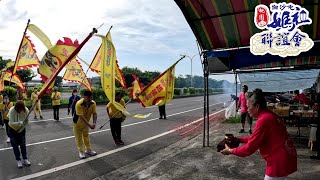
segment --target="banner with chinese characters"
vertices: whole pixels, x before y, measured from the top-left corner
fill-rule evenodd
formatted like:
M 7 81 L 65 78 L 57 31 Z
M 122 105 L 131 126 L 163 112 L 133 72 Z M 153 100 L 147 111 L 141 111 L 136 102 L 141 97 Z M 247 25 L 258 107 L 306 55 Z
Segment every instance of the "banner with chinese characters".
M 156 105 L 158 106 L 163 105 L 170 101 L 173 97 L 174 93 L 175 70 L 175 65 L 182 59 L 180 59 L 164 72 L 161 74 L 147 86 L 143 89 L 138 97 L 138 101 L 141 102 L 143 107 L 147 107 L 149 106 Z
M 22 80 L 21 79 L 18 75 L 19 74 L 14 74 L 14 76 L 10 70 L 9 70 L 5 72 L 2 76 L 3 81 L 10 81 L 15 84 L 19 87 L 25 92 L 26 90 Z
M 65 75 L 64 73 L 63 79 L 68 81 L 81 83 L 83 85 L 90 91 L 92 91 L 91 85 L 79 62 L 77 59 L 73 59 L 69 62 L 70 63 L 65 66 L 66 68 Z
M 305 52 L 311 49 L 314 44 L 313 40 L 309 38 L 308 34 L 301 31 L 298 27 L 305 25 L 312 25 L 312 20 L 309 16 L 309 11 L 299 5 L 291 3 L 281 2 L 283 3 L 270 3 L 270 12 L 268 7 L 264 5 L 260 5 L 256 6 L 255 11 L 254 21 L 256 27 L 264 31 L 254 34 L 250 39 L 250 50 L 252 54 L 257 55 L 264 55 L 268 53 L 274 55 L 278 55 L 282 57 L 293 56 L 298 56 L 301 52 Z

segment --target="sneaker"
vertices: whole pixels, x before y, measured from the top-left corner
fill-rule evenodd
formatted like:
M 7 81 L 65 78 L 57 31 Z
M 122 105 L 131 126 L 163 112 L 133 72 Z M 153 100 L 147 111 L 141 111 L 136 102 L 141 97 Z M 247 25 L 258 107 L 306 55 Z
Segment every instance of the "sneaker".
M 9 143 L 11 142 L 9 137 L 8 137 L 6 142 Z
M 22 162 L 23 165 L 27 166 L 31 166 L 30 160 L 29 162 L 28 159 L 24 159 Z
M 239 133 L 245 133 L 244 129 L 241 129 Z
M 124 145 L 124 142 L 121 140 L 119 140 L 118 143 L 120 145 Z
M 37 116 L 34 116 L 34 119 L 37 119 Z
M 252 130 L 250 128 L 249 133 L 250 134 L 252 134 Z
M 167 119 L 165 116 L 164 119 Z
M 40 115 L 40 119 L 43 120 L 43 117 L 41 116 Z
M 22 168 L 23 166 L 21 160 L 18 160 L 17 163 L 18 168 Z
M 84 153 L 83 152 L 79 152 L 79 155 L 80 159 L 85 159 L 86 157 Z
M 98 154 L 94 151 L 90 149 L 91 150 L 87 150 L 86 153 L 87 154 L 91 156 L 94 156 Z
M 163 119 L 161 116 L 159 119 Z

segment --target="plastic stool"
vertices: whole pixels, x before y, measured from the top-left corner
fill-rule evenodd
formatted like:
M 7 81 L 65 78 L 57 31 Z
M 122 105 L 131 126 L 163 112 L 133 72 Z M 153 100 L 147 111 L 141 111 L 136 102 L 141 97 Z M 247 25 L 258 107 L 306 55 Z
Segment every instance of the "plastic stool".
M 308 147 L 310 147 L 311 151 L 313 150 L 313 141 L 314 143 L 317 139 L 316 138 L 317 126 L 318 125 L 314 124 L 309 125 L 311 126 L 309 138 Z

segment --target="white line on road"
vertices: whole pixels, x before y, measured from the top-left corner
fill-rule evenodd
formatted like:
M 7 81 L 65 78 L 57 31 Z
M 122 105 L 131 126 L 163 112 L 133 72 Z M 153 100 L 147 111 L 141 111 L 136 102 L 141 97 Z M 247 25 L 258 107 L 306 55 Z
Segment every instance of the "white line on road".
M 158 106 L 151 106 L 149 107 L 144 107 L 148 109 L 151 108 L 158 108 Z M 173 104 L 171 104 L 166 104 L 166 106 L 169 106 Z
M 74 138 L 74 136 L 68 136 L 66 137 L 55 139 L 44 141 L 28 144 L 25 146 L 32 146 L 42 144 L 53 142 L 64 140 L 72 138 Z M 130 124 L 122 126 L 123 127 L 127 127 L 131 126 L 148 122 L 152 121 L 159 120 L 158 118 L 153 118 L 155 119 L 152 119 L 135 123 Z M 168 117 L 177 115 L 182 114 L 193 111 L 200 109 L 203 109 L 203 107 L 199 107 L 201 108 L 197 108 L 181 112 L 166 116 Z M 109 129 L 104 129 L 106 130 L 101 130 L 88 133 L 90 134 L 94 134 L 103 132 L 111 130 Z M 12 149 L 12 147 L 8 147 L 6 148 L 2 148 L 1 147 L 0 152 L 3 151 Z M 224 102 L 218 102 L 220 103 L 216 103 L 209 106 L 211 106 L 219 104 L 221 104 Z
M 28 175 L 13 179 L 11 180 L 25 180 L 34 178 L 49 174 L 62 170 L 79 165 L 91 161 L 116 153 L 130 148 L 144 143 L 155 139 L 169 134 L 184 128 L 200 121 L 204 119 L 202 118 L 199 119 L 185 125 L 181 126 L 177 128 L 151 137 L 134 143 L 132 144 L 127 145 L 123 147 L 119 148 L 99 154 L 95 156 L 82 160 L 80 160 L 70 163 L 57 167 L 43 171 Z M 217 114 L 225 110 L 226 109 L 222 109 L 222 110 L 215 112 L 209 116 Z
M 53 119 L 47 119 L 45 120 L 33 120 L 28 122 L 31 123 L 35 123 L 40 122 L 53 121 L 57 121 Z M 66 117 L 62 118 L 59 118 L 59 120 L 64 119 L 70 119 L 73 117 Z

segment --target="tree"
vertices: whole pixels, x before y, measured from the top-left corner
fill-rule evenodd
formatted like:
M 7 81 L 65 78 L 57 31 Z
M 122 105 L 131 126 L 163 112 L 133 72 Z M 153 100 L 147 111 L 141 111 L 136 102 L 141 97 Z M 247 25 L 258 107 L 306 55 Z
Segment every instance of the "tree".
M 63 79 L 63 77 L 59 76 L 58 75 L 55 79 L 55 81 L 54 86 L 59 87 L 60 87 Z
M 21 70 L 17 71 L 17 73 L 23 82 L 27 82 L 31 80 L 32 78 L 36 76 L 32 70 L 30 69 L 23 69 L 25 70 Z M 4 69 L 6 67 L 7 63 L 12 62 L 12 60 L 10 59 L 3 59 L 0 55 L 0 69 Z M 13 65 L 12 67 L 8 69 L 12 71 L 13 71 Z

